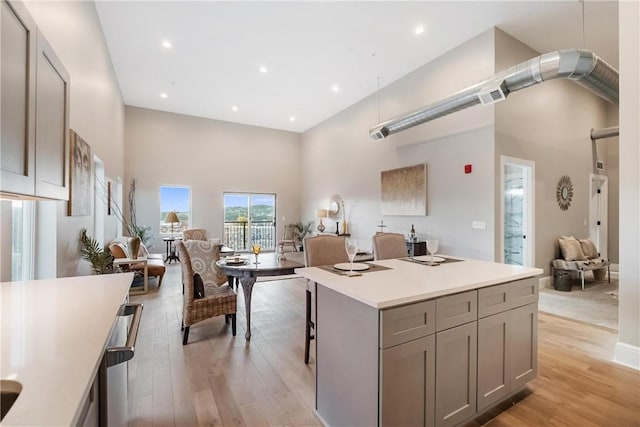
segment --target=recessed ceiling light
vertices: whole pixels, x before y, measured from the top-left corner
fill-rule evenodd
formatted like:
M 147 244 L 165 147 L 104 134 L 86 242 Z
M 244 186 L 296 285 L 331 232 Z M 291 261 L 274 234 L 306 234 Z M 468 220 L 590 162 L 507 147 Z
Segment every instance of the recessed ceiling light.
M 263 73 L 267 73 L 268 71 L 267 67 L 263 66 L 262 65 L 259 69 L 260 72 Z
M 238 107 L 234 105 L 233 107 L 232 105 L 232 111 L 238 111 Z
M 295 122 L 295 120 L 296 120 L 294 116 L 291 116 L 289 119 L 290 122 Z
M 170 41 L 166 40 L 165 40 L 163 41 L 162 42 L 162 46 L 166 48 L 170 48 L 172 47 L 172 43 Z
M 424 27 L 421 25 L 419 25 L 415 27 L 414 32 L 417 35 L 422 34 L 424 31 Z
M 168 97 L 167 93 L 164 93 L 164 92 L 160 94 L 161 99 L 162 98 L 166 98 Z
M 338 85 L 333 85 L 331 89 L 332 91 L 336 93 L 340 91 L 340 89 Z

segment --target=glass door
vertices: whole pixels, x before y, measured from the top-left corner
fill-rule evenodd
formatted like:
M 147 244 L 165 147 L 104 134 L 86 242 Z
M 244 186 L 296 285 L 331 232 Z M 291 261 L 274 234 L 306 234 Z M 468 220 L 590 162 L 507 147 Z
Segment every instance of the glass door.
M 533 243 L 534 239 L 533 226 L 533 183 L 534 163 L 525 160 L 503 157 L 501 159 L 502 227 L 502 261 L 507 264 L 526 266 L 534 266 Z
M 248 251 L 253 244 L 260 244 L 263 251 L 274 250 L 276 242 L 275 229 L 275 220 L 276 216 L 275 207 L 275 194 L 229 193 L 224 193 L 224 226 L 223 243 L 237 251 Z

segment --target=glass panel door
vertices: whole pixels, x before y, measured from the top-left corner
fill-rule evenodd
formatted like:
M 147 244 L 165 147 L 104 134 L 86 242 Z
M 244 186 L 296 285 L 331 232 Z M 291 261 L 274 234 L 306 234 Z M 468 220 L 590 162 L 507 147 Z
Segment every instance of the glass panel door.
M 263 251 L 275 250 L 275 194 L 226 193 L 224 193 L 224 228 L 223 243 L 237 251 L 247 251 L 255 243 L 262 245 Z
M 535 163 L 527 160 L 501 156 L 501 197 L 502 201 L 501 208 L 501 235 L 501 258 L 504 263 L 531 267 L 535 265 L 535 231 L 534 227 L 535 207 Z
M 524 228 L 524 190 L 523 185 L 524 181 L 523 168 L 515 165 L 506 164 L 504 168 L 504 262 L 508 264 L 523 265 L 523 256 L 524 246 L 523 242 Z

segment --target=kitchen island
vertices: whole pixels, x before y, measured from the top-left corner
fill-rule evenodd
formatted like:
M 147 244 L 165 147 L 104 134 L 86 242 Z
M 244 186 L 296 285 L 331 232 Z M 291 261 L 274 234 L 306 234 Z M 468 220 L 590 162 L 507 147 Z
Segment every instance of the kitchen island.
M 126 301 L 134 273 L 89 276 L 4 283 L 0 283 L 1 319 L 0 379 L 16 381 L 22 385 L 20 394 L 0 425 L 10 426 L 70 426 L 83 425 L 89 411 L 97 411 L 97 403 L 91 401 L 90 394 L 121 305 Z
M 372 262 L 381 267 L 351 278 L 323 267 L 299 268 L 295 272 L 316 283 L 316 412 L 326 426 L 412 425 L 431 426 L 454 426 L 472 418 L 521 390 L 537 373 L 537 316 L 538 282 L 537 277 L 543 270 L 468 259 L 449 259 L 435 267 L 404 258 Z M 429 260 L 427 255 L 416 260 Z

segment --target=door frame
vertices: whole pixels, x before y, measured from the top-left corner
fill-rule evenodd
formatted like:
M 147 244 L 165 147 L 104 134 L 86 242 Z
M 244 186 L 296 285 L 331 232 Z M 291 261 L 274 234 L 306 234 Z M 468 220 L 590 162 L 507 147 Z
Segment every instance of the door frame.
M 505 263 L 504 250 L 505 224 L 504 217 L 505 213 L 504 200 L 504 180 L 505 176 L 504 171 L 506 165 L 515 165 L 525 168 L 525 178 L 523 185 L 525 193 L 523 210 L 525 214 L 525 224 L 524 229 L 526 238 L 525 246 L 528 248 L 524 250 L 523 259 L 524 267 L 535 267 L 535 162 L 533 161 L 502 155 L 500 157 L 500 189 L 498 198 L 500 205 L 500 218 L 499 222 L 500 226 L 498 231 L 499 237 L 499 258 L 500 262 Z
M 590 173 L 589 178 L 589 237 L 595 242 L 601 258 L 608 259 L 608 176 Z M 595 206 L 593 197 L 594 185 L 596 181 L 600 182 L 601 195 L 600 199 L 600 215 L 599 214 L 598 206 Z M 594 236 L 593 230 L 598 225 L 594 225 L 599 215 L 600 217 L 600 228 Z M 604 233 L 604 239 L 600 238 Z

